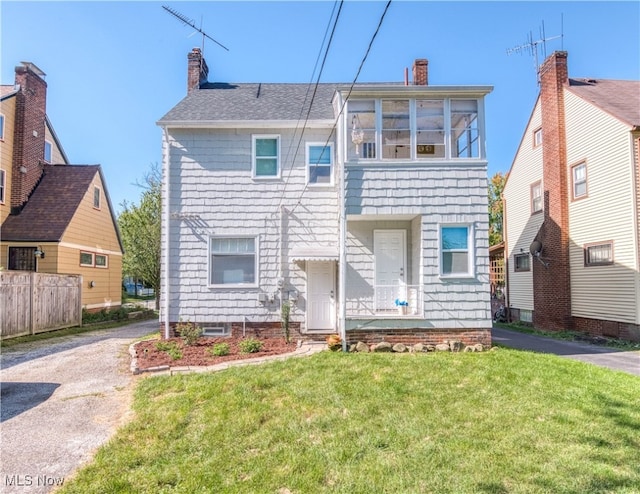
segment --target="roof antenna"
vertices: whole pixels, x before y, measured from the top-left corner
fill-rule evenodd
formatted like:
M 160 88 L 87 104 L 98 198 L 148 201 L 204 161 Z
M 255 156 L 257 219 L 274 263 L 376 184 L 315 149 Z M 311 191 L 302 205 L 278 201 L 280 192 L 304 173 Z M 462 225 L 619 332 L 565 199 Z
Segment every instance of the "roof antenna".
M 537 76 L 537 83 L 540 84 L 539 67 L 540 67 L 538 57 L 540 48 L 542 51 L 543 60 L 547 58 L 546 46 L 546 42 L 552 40 L 560 38 L 561 40 L 561 46 L 563 49 L 563 15 L 561 15 L 561 34 L 547 38 L 545 34 L 544 22 L 543 20 L 539 31 L 540 39 L 534 40 L 531 32 L 529 32 L 528 39 L 526 43 L 517 46 L 506 50 L 508 56 L 517 53 L 521 54 L 524 52 L 534 57 L 534 66 Z
M 204 41 L 205 37 L 209 39 L 221 47 L 228 51 L 230 50 L 207 34 L 200 28 L 197 27 L 192 19 L 189 18 L 177 11 L 167 6 L 163 5 L 162 8 L 172 15 L 178 19 L 184 24 L 190 26 L 198 32 L 202 34 L 203 38 L 202 46 L 202 50 L 204 53 Z

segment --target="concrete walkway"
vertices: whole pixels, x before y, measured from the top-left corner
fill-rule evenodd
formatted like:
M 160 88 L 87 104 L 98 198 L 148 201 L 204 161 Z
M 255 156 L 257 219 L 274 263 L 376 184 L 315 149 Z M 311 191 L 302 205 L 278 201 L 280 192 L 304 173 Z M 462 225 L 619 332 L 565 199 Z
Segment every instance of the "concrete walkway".
M 46 493 L 65 480 L 81 465 L 90 460 L 95 450 L 106 441 L 127 418 L 131 402 L 133 377 L 129 369 L 128 346 L 133 340 L 159 329 L 157 320 L 148 320 L 122 327 L 70 336 L 66 336 L 19 345 L 2 351 L 0 378 L 0 493 Z
M 623 351 L 592 344 L 548 338 L 495 327 L 492 330 L 492 339 L 494 344 L 500 344 L 512 348 L 552 354 L 585 362 L 615 370 L 619 370 L 640 376 L 640 351 Z

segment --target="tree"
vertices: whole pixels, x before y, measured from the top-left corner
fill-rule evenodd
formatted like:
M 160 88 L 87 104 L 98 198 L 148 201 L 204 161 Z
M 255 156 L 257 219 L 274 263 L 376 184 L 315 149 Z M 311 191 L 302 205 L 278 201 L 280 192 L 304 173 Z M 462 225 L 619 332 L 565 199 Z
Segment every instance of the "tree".
M 118 223 L 125 252 L 123 258 L 123 273 L 127 276 L 141 279 L 154 290 L 156 298 L 156 310 L 159 306 L 160 291 L 161 227 L 161 172 L 157 165 L 153 165 L 151 170 L 144 178 L 144 184 L 138 184 L 143 190 L 139 205 L 133 204 L 126 201 L 122 203 L 123 210 L 118 217 Z
M 506 176 L 502 172 L 498 172 L 490 179 L 488 189 L 489 211 L 489 245 L 493 246 L 503 241 L 503 208 L 502 193 L 506 180 Z

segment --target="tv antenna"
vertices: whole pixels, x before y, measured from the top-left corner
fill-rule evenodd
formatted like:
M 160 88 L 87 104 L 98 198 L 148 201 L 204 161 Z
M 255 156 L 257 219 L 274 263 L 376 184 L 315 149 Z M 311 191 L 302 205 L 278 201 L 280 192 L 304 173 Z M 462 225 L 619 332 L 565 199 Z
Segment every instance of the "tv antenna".
M 203 38 L 203 52 L 204 50 L 204 39 L 207 38 L 229 52 L 229 49 L 225 46 L 220 43 L 207 34 L 200 28 L 196 26 L 193 20 L 189 18 L 177 11 L 167 6 L 163 5 L 162 8 L 172 15 L 178 19 L 184 24 L 190 26 L 198 32 L 202 34 Z
M 563 19 L 561 15 L 561 33 L 562 34 L 550 37 L 546 37 L 545 32 L 544 22 L 543 20 L 539 31 L 540 39 L 534 40 L 532 32 L 529 32 L 527 42 L 512 48 L 506 50 L 508 56 L 517 53 L 521 54 L 524 53 L 528 54 L 534 58 L 534 67 L 536 71 L 538 84 L 540 83 L 539 72 L 539 53 L 541 49 L 543 60 L 547 58 L 546 43 L 545 42 L 560 38 L 563 42 Z M 561 42 L 561 49 L 563 49 L 563 45 Z

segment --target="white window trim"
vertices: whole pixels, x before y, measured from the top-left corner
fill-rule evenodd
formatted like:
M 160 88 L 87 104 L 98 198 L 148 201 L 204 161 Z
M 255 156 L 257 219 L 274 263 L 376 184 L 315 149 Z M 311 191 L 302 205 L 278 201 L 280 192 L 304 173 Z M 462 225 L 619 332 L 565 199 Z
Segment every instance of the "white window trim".
M 45 142 L 43 152 L 43 161 L 47 163 L 52 163 L 53 161 L 53 143 L 50 141 L 45 139 Z M 46 154 L 47 145 L 48 145 L 50 150 L 50 154 L 49 159 L 47 159 Z
M 587 165 L 585 161 L 583 161 L 571 167 L 571 182 L 572 196 L 572 200 L 577 201 L 588 197 L 588 186 Z M 576 182 L 576 170 L 581 167 L 585 168 L 584 169 L 584 181 L 585 191 L 583 194 L 579 195 L 576 194 L 576 185 L 583 182 Z
M 305 156 L 306 178 L 307 187 L 314 188 L 333 187 L 335 184 L 334 177 L 335 164 L 333 143 L 321 142 L 307 142 L 306 145 Z M 330 165 L 317 165 L 320 166 L 330 166 L 330 182 L 318 183 L 314 183 L 310 182 L 310 168 L 312 165 L 310 162 L 310 147 L 326 147 L 329 149 L 330 159 Z
M 5 131 L 5 123 L 6 119 L 4 114 L 2 113 L 0 113 L 0 141 L 4 141 Z
M 535 182 L 530 185 L 530 214 L 536 214 L 542 212 L 544 209 L 544 197 L 542 181 L 540 180 Z M 540 188 L 540 193 L 539 197 L 540 201 L 540 209 L 534 209 L 534 188 Z
M 461 279 L 474 279 L 476 270 L 475 261 L 475 245 L 474 241 L 475 235 L 474 228 L 472 223 L 443 223 L 438 225 L 438 247 L 439 277 L 444 280 Z M 443 273 L 443 253 L 445 252 L 442 248 L 442 230 L 449 227 L 467 227 L 467 243 L 468 265 L 469 268 L 467 273 L 454 273 L 448 274 Z
M 80 251 L 79 264 L 82 267 L 95 267 L 95 254 L 92 252 L 84 251 Z M 82 255 L 84 254 L 91 255 L 92 260 L 91 264 L 82 263 Z
M 279 180 L 281 177 L 281 166 L 282 162 L 281 157 L 281 136 L 277 134 L 256 134 L 252 136 L 252 154 L 251 158 L 252 162 L 251 164 L 252 168 L 252 178 L 255 180 Z M 259 139 L 277 139 L 277 158 L 276 162 L 277 170 L 277 174 L 268 176 L 256 175 L 256 141 Z
M 101 269 L 108 269 L 109 265 L 109 257 L 107 254 L 97 253 L 95 254 L 94 255 L 94 264 L 96 268 Z M 105 258 L 105 265 L 99 265 L 96 261 L 97 256 L 101 256 Z
M 260 264 L 259 260 L 260 244 L 260 239 L 258 235 L 253 235 L 239 234 L 237 235 L 230 234 L 226 235 L 210 235 L 207 246 L 207 270 L 206 274 L 207 286 L 209 288 L 222 289 L 255 289 L 259 287 L 260 274 L 259 269 Z M 255 240 L 254 265 L 255 279 L 254 283 L 219 284 L 215 284 L 211 283 L 212 265 L 211 258 L 212 260 L 211 241 L 213 239 L 217 239 L 220 238 L 251 238 Z
M 2 191 L 0 195 L 0 204 L 4 204 L 5 202 L 6 190 L 6 172 L 4 169 L 0 169 L 0 187 Z

